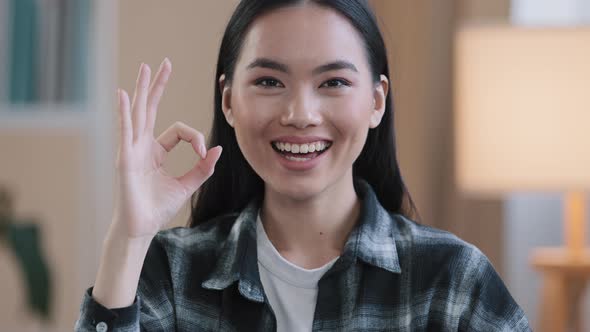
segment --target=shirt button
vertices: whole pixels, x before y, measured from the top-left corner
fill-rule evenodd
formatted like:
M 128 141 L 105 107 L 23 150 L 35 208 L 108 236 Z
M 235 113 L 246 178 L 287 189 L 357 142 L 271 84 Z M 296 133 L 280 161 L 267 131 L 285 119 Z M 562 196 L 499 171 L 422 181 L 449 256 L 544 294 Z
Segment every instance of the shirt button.
M 108 329 L 108 327 L 106 323 L 104 322 L 99 322 L 96 326 L 96 331 L 99 332 L 106 332 Z

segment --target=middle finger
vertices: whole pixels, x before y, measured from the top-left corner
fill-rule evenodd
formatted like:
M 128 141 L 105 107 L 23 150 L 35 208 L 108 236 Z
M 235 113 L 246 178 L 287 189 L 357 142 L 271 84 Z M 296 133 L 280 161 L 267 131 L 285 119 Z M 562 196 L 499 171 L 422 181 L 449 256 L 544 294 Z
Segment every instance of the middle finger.
M 147 64 L 142 63 L 138 76 L 136 84 L 136 89 L 134 95 L 132 106 L 133 124 L 133 138 L 135 142 L 143 133 L 145 129 L 146 113 L 146 102 L 148 91 L 147 91 L 150 81 L 151 70 Z
M 167 82 L 171 72 L 171 63 L 169 59 L 165 58 L 160 67 L 155 77 L 150 90 L 147 101 L 147 106 L 146 127 L 146 131 L 148 134 L 153 136 L 153 131 L 155 124 L 157 109 L 159 102 L 162 96 Z

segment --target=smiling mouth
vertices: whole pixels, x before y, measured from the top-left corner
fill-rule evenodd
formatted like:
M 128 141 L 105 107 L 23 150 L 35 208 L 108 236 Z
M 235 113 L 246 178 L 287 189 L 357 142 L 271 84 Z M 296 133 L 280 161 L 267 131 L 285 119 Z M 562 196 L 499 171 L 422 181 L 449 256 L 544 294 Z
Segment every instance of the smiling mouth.
M 294 144 L 282 142 L 271 142 L 271 145 L 274 150 L 285 158 L 292 161 L 301 162 L 307 161 L 315 158 L 329 150 L 333 142 L 325 141 L 319 141 L 305 144 Z

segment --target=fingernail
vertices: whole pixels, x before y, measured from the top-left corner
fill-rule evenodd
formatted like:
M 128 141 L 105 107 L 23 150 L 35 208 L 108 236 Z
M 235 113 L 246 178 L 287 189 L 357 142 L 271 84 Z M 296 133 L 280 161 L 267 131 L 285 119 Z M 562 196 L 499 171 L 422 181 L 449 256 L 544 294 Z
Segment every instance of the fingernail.
M 205 158 L 206 156 L 206 150 L 205 146 L 201 145 L 200 148 L 200 152 L 202 157 Z

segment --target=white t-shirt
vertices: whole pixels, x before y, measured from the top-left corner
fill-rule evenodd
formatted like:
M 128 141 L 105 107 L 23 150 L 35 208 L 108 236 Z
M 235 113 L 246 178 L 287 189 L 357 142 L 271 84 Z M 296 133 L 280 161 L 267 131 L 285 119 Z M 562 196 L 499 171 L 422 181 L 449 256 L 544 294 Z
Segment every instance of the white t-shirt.
M 257 221 L 257 246 L 259 274 L 265 293 L 277 319 L 277 331 L 311 331 L 316 304 L 319 280 L 332 266 L 336 261 L 338 257 L 319 268 L 308 270 L 297 266 L 283 258 L 267 237 L 259 215 Z

